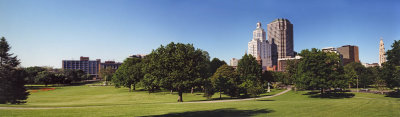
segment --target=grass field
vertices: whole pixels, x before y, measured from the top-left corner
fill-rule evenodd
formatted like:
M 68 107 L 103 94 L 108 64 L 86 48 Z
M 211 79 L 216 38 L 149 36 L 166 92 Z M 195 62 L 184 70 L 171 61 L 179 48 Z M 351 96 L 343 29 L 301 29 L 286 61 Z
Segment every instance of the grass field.
M 145 91 L 128 92 L 128 89 L 124 88 L 117 89 L 111 86 L 103 87 L 104 86 L 92 87 L 85 85 L 81 86 L 76 86 L 58 87 L 54 90 L 32 92 L 27 103 L 22 105 L 0 105 L 0 107 L 28 107 L 31 109 L 0 109 L 0 116 L 93 116 L 184 116 L 341 116 L 400 116 L 400 98 L 393 98 L 382 95 L 361 93 L 355 93 L 355 97 L 349 98 L 330 99 L 328 98 L 313 98 L 308 95 L 303 95 L 307 92 L 297 92 L 291 91 L 285 94 L 275 97 L 266 99 L 234 102 L 204 103 L 177 103 L 177 94 L 171 94 L 168 92 L 161 92 L 149 94 Z M 183 95 L 184 101 L 199 101 L 206 100 L 201 93 L 196 93 L 192 94 L 188 93 Z M 275 94 L 281 91 L 274 91 L 270 94 Z M 213 98 L 218 98 L 219 94 L 215 94 Z M 229 97 L 224 95 L 225 99 Z M 59 107 L 68 107 L 66 108 L 57 108 Z M 42 108 L 40 109 L 32 109 L 34 108 Z

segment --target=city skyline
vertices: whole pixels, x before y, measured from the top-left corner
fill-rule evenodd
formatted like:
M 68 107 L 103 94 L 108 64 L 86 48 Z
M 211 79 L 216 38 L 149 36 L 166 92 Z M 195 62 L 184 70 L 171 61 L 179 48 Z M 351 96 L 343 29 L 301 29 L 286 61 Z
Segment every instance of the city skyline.
M 0 0 L 0 14 L 4 17 L 0 18 L 0 35 L 6 38 L 12 47 L 11 52 L 18 56 L 21 61 L 23 67 L 36 66 L 50 66 L 61 69 L 61 60 L 72 59 L 78 60 L 80 56 L 87 56 L 94 59 L 122 61 L 131 55 L 138 54 L 147 54 L 161 45 L 165 45 L 171 42 L 190 43 L 196 47 L 209 52 L 211 58 L 216 57 L 228 62 L 232 58 L 241 58 L 247 49 L 247 44 L 252 38 L 252 32 L 256 23 L 267 24 L 278 18 L 288 19 L 293 24 L 294 46 L 294 51 L 299 52 L 303 49 L 333 47 L 337 48 L 346 45 L 355 45 L 359 47 L 359 58 L 362 63 L 379 63 L 379 41 L 382 36 L 386 51 L 391 48 L 391 44 L 396 40 L 400 40 L 400 22 L 400 14 L 399 1 L 392 0 L 384 1 L 364 1 L 360 0 L 348 1 L 318 1 L 314 0 L 302 1 L 240 1 L 236 2 L 224 1 L 160 1 L 156 2 L 140 1 L 29 1 L 12 1 Z M 262 28 L 267 29 L 265 24 Z

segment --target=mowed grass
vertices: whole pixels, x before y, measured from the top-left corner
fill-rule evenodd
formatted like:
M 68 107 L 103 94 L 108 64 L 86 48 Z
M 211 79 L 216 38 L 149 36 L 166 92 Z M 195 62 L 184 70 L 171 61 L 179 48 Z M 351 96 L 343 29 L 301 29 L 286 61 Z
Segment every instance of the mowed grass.
M 0 109 L 0 116 L 97 116 L 189 116 L 197 116 L 201 117 L 208 116 L 325 116 L 364 116 L 400 116 L 400 98 L 393 98 L 382 95 L 361 93 L 356 93 L 353 98 L 332 99 L 324 98 L 312 98 L 307 95 L 303 95 L 306 91 L 301 91 L 297 92 L 291 91 L 287 93 L 276 97 L 258 100 L 230 102 L 208 103 L 177 103 L 177 93 L 171 94 L 168 92 L 161 92 L 149 94 L 145 91 L 128 92 L 127 88 L 115 88 L 111 86 L 104 87 L 102 86 L 97 87 L 81 86 L 69 86 L 65 87 L 57 87 L 55 90 L 32 93 L 28 100 L 28 103 L 21 105 L 0 105 L 0 107 L 50 107 L 43 109 Z M 202 97 L 202 93 L 185 93 L 183 97 L 184 101 L 200 101 L 207 99 Z M 216 93 L 212 98 L 218 98 L 220 94 Z M 273 90 L 272 95 L 283 90 L 277 91 Z M 52 107 L 69 107 L 67 108 L 50 108 Z M 229 98 L 225 94 L 224 98 Z

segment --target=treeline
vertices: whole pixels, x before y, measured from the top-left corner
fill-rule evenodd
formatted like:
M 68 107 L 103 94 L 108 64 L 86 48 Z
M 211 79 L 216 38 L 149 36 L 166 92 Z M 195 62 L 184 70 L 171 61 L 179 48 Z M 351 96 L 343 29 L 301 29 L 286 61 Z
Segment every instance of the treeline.
M 193 45 L 189 44 L 173 43 L 173 42 L 165 46 L 160 46 L 158 49 L 154 50 L 144 58 L 127 58 L 114 74 L 111 80 L 116 87 L 126 87 L 135 90 L 136 85 L 140 85 L 151 93 L 161 89 L 177 92 L 179 96 L 178 101 L 183 102 L 182 93 L 198 91 L 205 92 L 203 96 L 210 98 L 215 92 L 219 92 L 232 96 L 230 97 L 256 96 L 264 92 L 267 85 L 267 80 L 272 78 L 271 72 L 262 72 L 262 67 L 257 62 L 255 58 L 250 55 L 245 54 L 238 64 L 237 69 L 227 66 L 225 62 L 220 60 L 217 58 L 210 59 L 208 52 L 193 47 Z
M 81 70 L 76 70 L 68 69 L 58 70 L 50 68 L 42 67 L 27 67 L 29 68 L 24 68 L 25 74 L 25 80 L 27 84 L 43 84 L 47 87 L 48 84 L 70 84 L 73 82 L 79 82 L 83 80 L 88 80 L 92 78 L 90 75 Z
M 334 89 L 359 88 L 365 88 L 373 86 L 374 87 L 381 91 L 387 87 L 392 89 L 396 89 L 397 92 L 400 92 L 399 88 L 400 86 L 400 41 L 395 41 L 392 46 L 392 49 L 387 51 L 387 62 L 383 63 L 381 67 L 373 67 L 367 68 L 359 63 L 351 63 L 344 66 L 341 64 L 339 55 L 337 53 L 329 52 L 324 52 L 318 49 L 312 48 L 314 49 L 308 50 L 309 49 L 304 50 L 299 54 L 302 58 L 299 60 L 288 61 L 287 72 L 284 72 L 282 76 L 287 77 L 286 83 L 295 85 L 299 89 L 316 90 L 320 90 L 321 94 Z

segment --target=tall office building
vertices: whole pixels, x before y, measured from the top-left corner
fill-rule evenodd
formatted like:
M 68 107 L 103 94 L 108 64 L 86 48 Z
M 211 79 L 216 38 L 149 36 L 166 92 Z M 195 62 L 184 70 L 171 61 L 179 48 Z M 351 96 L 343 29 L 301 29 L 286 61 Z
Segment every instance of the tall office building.
M 271 45 L 272 49 L 271 48 L 272 52 L 273 60 L 277 59 L 286 58 L 292 58 L 296 55 L 294 55 L 294 51 L 293 30 L 293 24 L 287 19 L 276 19 L 267 25 L 267 30 L 268 40 Z M 276 65 L 276 63 L 273 64 Z
M 272 66 L 271 46 L 267 40 L 266 39 L 266 33 L 262 27 L 261 23 L 259 22 L 258 21 L 256 29 L 253 32 L 253 36 L 252 40 L 248 43 L 248 53 L 254 57 L 260 59 L 260 62 L 264 70 L 268 69 L 266 68 Z
M 386 62 L 385 50 L 384 45 L 382 37 L 380 40 L 379 51 L 379 66 L 383 65 L 381 64 L 385 62 Z
M 356 62 L 360 63 L 359 56 L 359 51 L 358 46 L 350 45 L 347 45 L 337 48 L 337 51 L 342 55 L 343 59 L 343 65 L 345 65 L 352 62 Z

